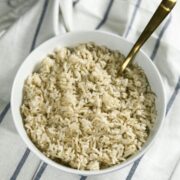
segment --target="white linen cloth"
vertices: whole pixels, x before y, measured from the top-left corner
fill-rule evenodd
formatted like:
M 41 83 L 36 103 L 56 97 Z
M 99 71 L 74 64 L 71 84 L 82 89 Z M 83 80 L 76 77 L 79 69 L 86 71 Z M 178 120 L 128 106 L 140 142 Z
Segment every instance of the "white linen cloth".
M 96 180 L 166 180 L 176 180 L 180 179 L 180 123 L 179 119 L 180 99 L 179 91 L 180 85 L 180 25 L 179 21 L 180 17 L 180 4 L 178 3 L 171 14 L 156 31 L 143 47 L 144 51 L 150 56 L 159 70 L 163 80 L 166 92 L 167 103 L 167 107 L 165 123 L 156 141 L 143 157 L 125 168 L 109 174 L 103 175 L 84 177 L 63 172 L 44 163 L 28 149 L 19 136 L 14 126 L 11 114 L 9 102 L 12 83 L 16 73 L 20 65 L 28 54 L 37 46 L 49 38 L 69 31 L 90 30 L 99 29 L 97 30 L 108 31 L 123 36 L 134 43 L 160 2 L 160 0 L 81 0 L 77 1 L 67 0 L 42 0 L 38 1 L 32 0 L 27 1 L 25 5 L 23 0 L 7 0 L 7 4 L 0 2 L 0 93 L 0 179 L 5 180 L 9 179 L 28 180 L 32 179 L 53 180 L 59 179 L 66 180 L 77 180 L 81 179 Z

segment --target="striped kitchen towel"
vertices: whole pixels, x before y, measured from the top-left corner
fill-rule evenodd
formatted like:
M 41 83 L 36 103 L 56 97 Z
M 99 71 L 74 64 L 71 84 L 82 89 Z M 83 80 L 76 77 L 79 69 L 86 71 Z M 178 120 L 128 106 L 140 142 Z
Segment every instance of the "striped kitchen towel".
M 162 77 L 166 91 L 167 106 L 165 123 L 157 139 L 148 152 L 132 164 L 118 171 L 104 175 L 85 177 L 66 173 L 49 166 L 43 162 L 28 149 L 19 136 L 14 126 L 11 114 L 9 101 L 12 83 L 18 68 L 28 54 L 38 45 L 53 36 L 71 31 L 88 30 L 98 30 L 111 32 L 123 36 L 134 43 L 160 2 L 160 0 L 75 0 L 39 0 L 39 1 L 31 3 L 16 21 L 12 23 L 8 22 L 8 26 L 1 25 L 1 22 L 5 23 L 5 15 L 3 15 L 4 21 L 0 21 L 0 179 L 3 180 L 29 180 L 33 179 L 36 180 L 40 179 L 45 180 L 56 180 L 60 179 L 65 180 L 150 180 L 180 180 L 180 123 L 179 119 L 180 99 L 179 91 L 180 85 L 180 36 L 178 35 L 180 31 L 180 4 L 178 3 L 171 14 L 156 31 L 148 41 L 143 48 L 158 68 Z M 13 5 L 12 1 L 7 0 L 7 5 Z

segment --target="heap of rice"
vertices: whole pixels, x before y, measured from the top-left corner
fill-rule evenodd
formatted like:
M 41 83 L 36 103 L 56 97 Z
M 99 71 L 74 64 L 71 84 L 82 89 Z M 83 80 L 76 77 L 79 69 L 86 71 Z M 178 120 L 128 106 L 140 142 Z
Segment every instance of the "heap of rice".
M 21 110 L 22 116 L 24 120 L 24 125 L 28 135 L 32 141 L 46 156 L 59 163 L 76 169 L 85 170 L 94 170 L 106 168 L 120 163 L 136 153 L 143 145 L 147 139 L 154 123 L 156 117 L 155 104 L 155 96 L 150 87 L 146 77 L 142 69 L 137 65 L 133 65 L 127 69 L 123 75 L 119 76 L 117 74 L 119 67 L 125 57 L 117 51 L 113 51 L 105 47 L 99 46 L 91 42 L 86 44 L 81 44 L 72 48 L 61 48 L 57 49 L 51 54 L 44 58 L 38 70 L 28 77 L 24 85 L 24 92 Z

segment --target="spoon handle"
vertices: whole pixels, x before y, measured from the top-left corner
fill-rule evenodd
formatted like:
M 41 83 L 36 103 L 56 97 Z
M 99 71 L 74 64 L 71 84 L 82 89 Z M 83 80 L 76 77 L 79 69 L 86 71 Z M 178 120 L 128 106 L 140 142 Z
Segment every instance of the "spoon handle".
M 156 10 L 149 22 L 146 26 L 144 30 L 132 48 L 127 56 L 125 60 L 120 68 L 120 73 L 122 73 L 128 65 L 128 64 L 132 62 L 135 56 L 141 47 L 147 40 L 155 30 L 161 23 L 165 18 L 171 11 L 175 5 L 176 4 L 176 0 L 163 0 L 160 4 L 158 8 Z

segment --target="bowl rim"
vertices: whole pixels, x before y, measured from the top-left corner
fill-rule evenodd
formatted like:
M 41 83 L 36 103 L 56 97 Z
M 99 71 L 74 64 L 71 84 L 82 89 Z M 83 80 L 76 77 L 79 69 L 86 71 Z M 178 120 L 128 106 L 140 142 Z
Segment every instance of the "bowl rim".
M 70 167 L 67 167 L 56 162 L 47 157 L 37 148 L 26 134 L 26 138 L 22 132 L 22 128 L 18 125 L 16 116 L 16 112 L 14 110 L 16 105 L 14 101 L 15 97 L 16 99 L 15 89 L 18 85 L 18 78 L 22 69 L 24 68 L 24 65 L 32 53 L 37 53 L 37 51 L 56 39 L 65 38 L 70 35 L 79 35 L 83 33 L 87 34 L 91 33 L 102 34 L 115 37 L 122 41 L 126 41 L 126 43 L 133 44 L 132 42 L 126 39 L 125 38 L 109 32 L 106 32 L 94 30 L 95 31 L 82 31 L 70 32 L 60 35 L 54 37 L 49 39 L 41 44 L 41 45 L 37 47 L 30 53 L 28 55 L 22 63 L 19 68 L 15 76 L 11 92 L 11 101 L 10 99 L 11 106 L 11 110 L 14 123 L 19 135 L 30 150 L 38 157 L 46 163 L 60 170 L 73 174 L 86 176 L 93 175 L 97 175 L 104 174 L 116 171 L 121 169 L 129 165 L 134 162 L 142 156 L 150 147 L 153 143 L 162 128 L 164 120 L 165 114 L 165 105 L 166 103 L 165 94 L 163 82 L 159 72 L 157 68 L 153 63 L 149 56 L 141 49 L 140 51 L 146 58 L 150 62 L 153 67 L 155 72 L 158 77 L 161 84 L 163 95 L 162 93 L 163 103 L 163 111 L 159 126 L 154 134 L 152 138 L 145 148 L 139 151 L 134 155 L 133 154 L 132 158 L 120 164 L 115 165 L 105 169 L 95 170 L 92 171 L 88 170 L 82 170 L 74 169 Z

